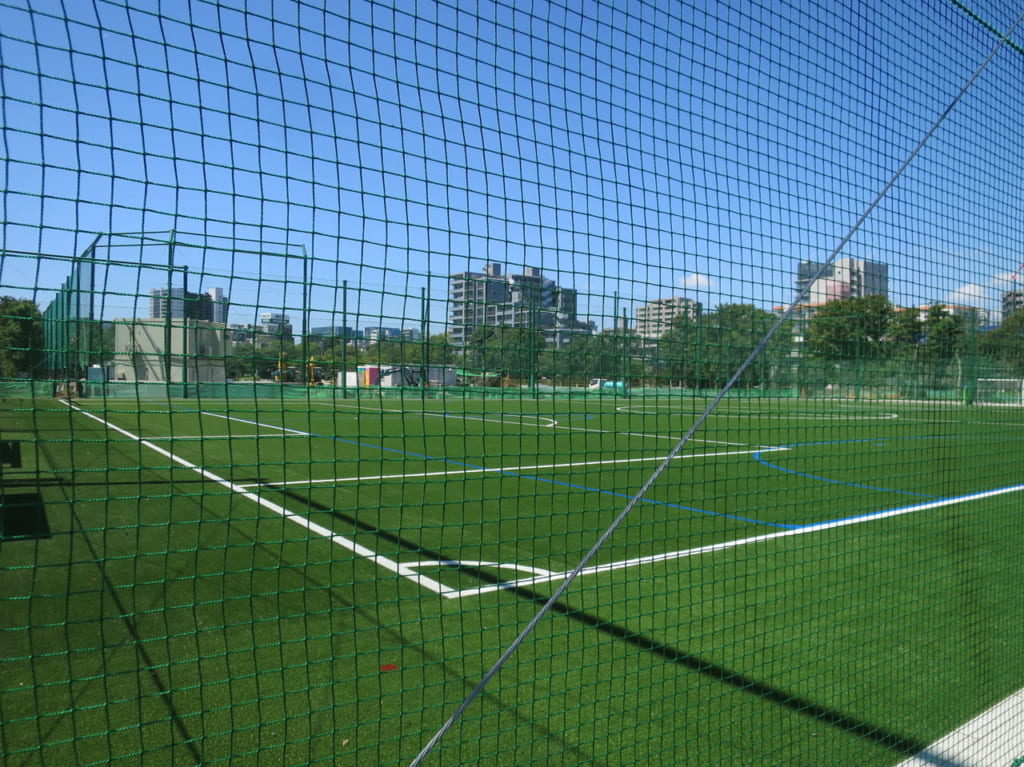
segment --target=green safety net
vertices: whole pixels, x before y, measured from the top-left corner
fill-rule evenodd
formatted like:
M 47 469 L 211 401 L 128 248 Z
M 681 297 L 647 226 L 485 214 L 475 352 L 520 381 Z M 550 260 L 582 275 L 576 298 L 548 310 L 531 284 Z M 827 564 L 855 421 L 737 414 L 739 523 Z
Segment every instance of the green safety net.
M 1000 0 L 767 3 L 226 0 L 152 4 L 119 0 L 5 0 L 0 2 L 0 739 L 5 764 L 658 765 L 1012 765 L 1024 760 L 1023 472 L 1017 451 L 1024 422 L 1024 231 L 1020 228 L 1022 9 Z

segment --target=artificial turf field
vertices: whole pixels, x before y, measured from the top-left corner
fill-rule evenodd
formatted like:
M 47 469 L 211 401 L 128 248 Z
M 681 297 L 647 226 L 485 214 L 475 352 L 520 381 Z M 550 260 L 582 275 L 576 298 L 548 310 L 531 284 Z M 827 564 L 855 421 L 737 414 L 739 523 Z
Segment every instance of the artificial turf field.
M 0 439 L 21 442 L 20 466 L 3 466 L 1 737 L 7 764 L 408 764 L 509 645 L 704 409 L 704 399 L 634 396 L 579 399 L 197 400 L 5 400 L 0 407 Z M 727 398 L 438 747 L 425 764 L 785 765 L 896 764 L 1024 685 L 1024 606 L 1019 597 L 1024 536 L 1021 409 L 893 402 Z

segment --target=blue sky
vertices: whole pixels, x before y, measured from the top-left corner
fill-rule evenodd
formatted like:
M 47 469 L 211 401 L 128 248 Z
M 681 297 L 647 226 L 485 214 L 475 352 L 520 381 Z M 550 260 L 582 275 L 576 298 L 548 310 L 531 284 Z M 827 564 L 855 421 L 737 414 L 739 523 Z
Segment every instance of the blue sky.
M 1004 2 L 976 2 L 973 17 L 953 3 L 811 2 L 780 3 L 575 2 L 261 2 L 43 1 L 0 3 L 2 248 L 73 256 L 104 232 L 176 233 L 175 282 L 188 279 L 190 289 L 224 287 L 233 297 L 232 321 L 251 322 L 262 311 L 308 312 L 315 325 L 419 326 L 426 306 L 432 332 L 445 326 L 448 275 L 497 261 L 512 273 L 527 265 L 580 292 L 581 312 L 602 327 L 613 325 L 613 314 L 659 296 L 686 295 L 712 306 L 739 301 L 769 308 L 792 300 L 797 261 L 825 259 L 997 41 L 983 23 L 1005 30 L 1014 19 Z M 890 264 L 890 298 L 903 305 L 952 300 L 991 308 L 1024 256 L 1016 179 L 1022 177 L 1018 86 L 1024 79 L 1020 50 L 1006 47 L 844 253 Z M 124 266 L 104 272 L 105 316 L 146 312 L 135 297 L 167 283 L 165 271 Z M 32 291 L 42 304 L 66 276 L 66 266 L 7 256 L 0 265 L 2 292 Z M 117 258 L 162 264 L 167 248 L 157 245 L 116 249 Z

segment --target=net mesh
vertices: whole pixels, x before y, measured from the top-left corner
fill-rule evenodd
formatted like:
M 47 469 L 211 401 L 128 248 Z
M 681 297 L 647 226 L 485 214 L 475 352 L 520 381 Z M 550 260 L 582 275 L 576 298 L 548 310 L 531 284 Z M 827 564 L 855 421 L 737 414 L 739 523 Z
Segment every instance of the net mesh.
M 152 6 L 119 0 L 69 2 L 0 2 L 0 643 L 0 743 L 10 765 L 173 764 L 1012 764 L 1024 759 L 1024 652 L 1019 462 L 1024 366 L 1020 223 L 1022 35 L 1009 2 L 691 4 L 659 3 L 198 2 Z M 733 386 L 592 558 L 587 553 L 739 370 Z

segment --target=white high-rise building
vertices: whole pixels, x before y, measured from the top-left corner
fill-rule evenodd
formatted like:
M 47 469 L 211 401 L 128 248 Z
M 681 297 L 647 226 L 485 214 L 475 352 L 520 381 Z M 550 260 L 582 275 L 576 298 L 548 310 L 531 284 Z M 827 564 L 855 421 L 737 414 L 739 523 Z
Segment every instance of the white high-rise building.
M 658 339 L 671 328 L 673 320 L 680 316 L 685 316 L 692 320 L 696 320 L 701 315 L 702 307 L 701 303 L 683 297 L 660 298 L 636 308 L 636 334 L 641 338 L 652 340 Z
M 1002 293 L 1002 320 L 1004 321 L 1017 311 L 1024 307 L 1024 291 L 1020 290 L 1013 290 Z
M 476 328 L 483 326 L 498 326 L 528 328 L 542 332 L 551 348 L 560 348 L 568 344 L 575 334 L 591 332 L 591 325 L 576 318 L 577 295 L 575 290 L 557 285 L 554 281 L 543 276 L 540 270 L 534 267 L 524 267 L 523 273 L 503 275 L 499 264 L 487 263 L 483 272 L 464 272 L 450 275 L 450 332 L 453 344 L 461 346 L 465 345 Z
M 179 287 L 169 289 L 161 288 L 151 290 L 149 299 L 150 309 L 149 317 L 156 319 L 190 319 L 227 324 L 229 301 L 222 288 L 213 288 L 204 293 L 193 293 Z
M 222 323 L 227 324 L 228 320 L 229 298 L 224 292 L 222 288 L 210 288 L 207 292 L 212 304 L 211 320 L 216 323 Z
M 799 263 L 796 289 L 800 290 L 809 285 L 809 292 L 801 299 L 801 304 L 820 305 L 832 300 L 848 298 L 861 298 L 871 295 L 888 295 L 888 265 L 876 262 L 849 257 L 837 259 L 815 279 L 822 265 L 815 262 L 806 261 Z

